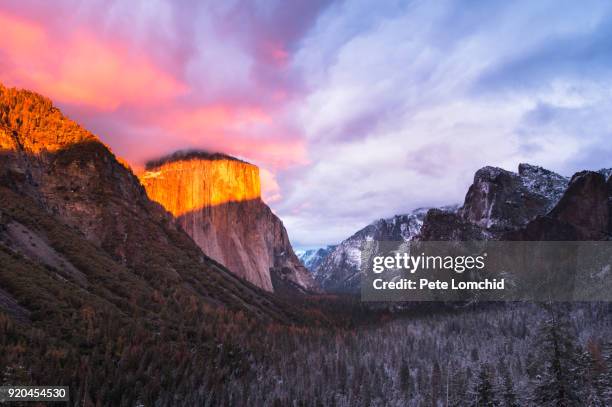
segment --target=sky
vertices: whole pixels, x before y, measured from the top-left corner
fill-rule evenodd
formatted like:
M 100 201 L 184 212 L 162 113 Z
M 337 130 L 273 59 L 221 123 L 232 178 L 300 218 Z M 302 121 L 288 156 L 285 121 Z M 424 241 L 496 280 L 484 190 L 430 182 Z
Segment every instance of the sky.
M 225 152 L 260 166 L 264 199 L 284 222 L 294 247 L 305 248 L 337 243 L 374 220 L 419 208 L 461 203 L 476 170 L 488 164 L 515 171 L 520 161 L 536 164 L 569 176 L 579 170 L 612 167 L 612 5 L 606 1 L 363 1 L 359 0 L 231 1 L 57 1 L 3 0 L 0 4 L 0 83 L 34 90 L 51 98 L 66 114 L 96 134 L 137 170 L 148 160 L 183 148 Z

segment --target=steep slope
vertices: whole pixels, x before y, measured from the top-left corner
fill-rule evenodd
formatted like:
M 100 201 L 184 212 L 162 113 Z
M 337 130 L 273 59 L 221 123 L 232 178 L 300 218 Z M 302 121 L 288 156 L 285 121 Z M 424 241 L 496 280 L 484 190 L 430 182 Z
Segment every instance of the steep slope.
M 309 271 L 314 272 L 325 259 L 337 246 L 335 245 L 331 245 L 316 249 L 310 249 L 306 250 L 296 251 L 296 254 L 298 258 L 302 263 Z
M 257 288 L 236 278 L 217 262 L 205 256 L 187 235 L 179 229 L 159 205 L 150 201 L 138 180 L 95 136 L 65 117 L 45 98 L 30 92 L 0 87 L 0 184 L 3 188 L 3 210 L 8 218 L 3 237 L 10 252 L 14 252 L 54 274 L 70 275 L 81 282 L 88 281 L 85 262 L 79 267 L 71 261 L 65 261 L 63 251 L 54 246 L 63 242 L 50 243 L 49 230 L 36 231 L 37 224 L 26 224 L 27 216 L 18 217 L 5 211 L 5 207 L 18 201 L 25 200 L 23 205 L 43 221 L 68 225 L 76 234 L 70 240 L 75 245 L 91 245 L 108 260 L 104 270 L 125 270 L 136 277 L 143 290 L 157 291 L 161 296 L 170 295 L 185 298 L 193 297 L 196 303 L 222 305 L 266 318 L 286 319 L 291 311 Z M 30 237 L 38 249 L 32 252 L 19 237 L 20 228 Z M 116 290 L 116 286 L 106 286 L 107 278 L 94 273 L 92 281 L 103 286 L 101 290 Z M 146 302 L 151 299 L 147 293 L 141 301 Z M 43 248 L 41 242 L 45 242 L 50 247 Z
M 273 282 L 279 284 L 286 283 L 302 291 L 315 289 L 316 285 L 310 274 L 299 261 L 293 251 L 285 228 L 280 220 L 261 199 L 259 172 L 258 167 L 225 155 L 200 152 L 191 152 L 176 154 L 148 164 L 147 171 L 139 177 L 150 198 L 159 203 L 175 216 L 179 225 L 188 233 L 204 252 L 239 276 L 268 291 L 274 291 Z
M 473 183 L 468 190 L 463 207 L 458 211 L 458 215 L 466 221 L 485 229 L 494 234 L 504 232 L 522 226 L 537 216 L 546 214 L 560 199 L 567 186 L 568 179 L 557 174 L 539 167 L 527 164 L 520 164 L 517 173 L 493 167 L 484 167 L 476 172 Z
M 560 199 L 567 186 L 568 179 L 558 174 L 540 167 L 528 164 L 520 164 L 517 173 L 494 167 L 483 167 L 475 173 L 473 182 L 467 192 L 463 205 L 453 214 L 441 214 L 431 210 L 426 216 L 418 239 L 430 241 L 456 240 L 461 241 L 495 239 L 501 239 L 505 234 L 519 229 L 532 220 L 549 212 Z
M 610 170 L 603 169 L 598 172 L 583 171 L 576 174 L 569 180 L 553 172 L 528 164 L 520 164 L 518 174 L 498 168 L 486 167 L 475 173 L 474 182 L 467 192 L 464 204 L 457 213 L 443 216 L 431 210 L 425 217 L 419 240 L 480 240 L 484 239 L 503 240 L 597 240 L 609 239 L 611 233 L 610 222 L 612 191 L 610 187 Z
M 131 406 L 136 405 L 252 405 L 224 386 L 231 380 L 257 383 L 254 368 L 267 352 L 259 338 L 273 332 L 292 331 L 295 325 L 313 320 L 325 325 L 330 322 L 321 312 L 310 312 L 242 280 L 205 254 L 158 203 L 151 202 L 136 177 L 93 135 L 62 115 L 47 99 L 30 92 L 0 87 L 0 362 L 3 384 L 69 386 L 71 405 Z
M 380 219 L 360 230 L 350 237 L 342 242 L 328 255 L 314 272 L 315 278 L 324 290 L 330 292 L 343 292 L 354 293 L 360 291 L 361 275 L 360 271 L 362 247 L 365 242 L 371 240 L 408 241 L 418 234 L 428 209 L 420 208 L 408 214 L 395 216 L 387 219 Z M 450 207 L 446 210 L 455 210 Z
M 537 217 L 518 230 L 506 234 L 502 239 L 515 240 L 571 240 L 575 241 L 586 240 L 607 240 L 612 238 L 612 228 L 610 222 L 612 215 L 612 208 L 610 204 L 612 200 L 611 178 L 605 179 L 606 173 L 587 171 L 581 171 L 572 177 L 566 190 L 557 204 L 547 214 Z
M 466 220 L 455 212 L 444 211 L 436 209 L 432 209 L 428 211 L 423 220 L 423 224 L 418 235 L 414 239 L 425 241 L 460 241 L 483 240 L 488 239 L 491 235 L 488 231 Z

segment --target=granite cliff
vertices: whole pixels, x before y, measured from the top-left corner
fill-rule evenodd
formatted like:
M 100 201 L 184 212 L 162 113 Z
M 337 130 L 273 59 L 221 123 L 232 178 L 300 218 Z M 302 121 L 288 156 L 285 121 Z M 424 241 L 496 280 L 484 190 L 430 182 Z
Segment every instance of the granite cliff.
M 283 291 L 288 288 L 304 291 L 314 290 L 316 285 L 311 275 L 296 257 L 282 222 L 261 199 L 259 167 L 226 155 L 201 152 L 180 152 L 147 164 L 147 171 L 140 175 L 141 181 L 151 199 L 159 203 L 174 216 L 177 222 L 193 239 L 205 253 L 227 267 L 237 275 L 268 291 Z

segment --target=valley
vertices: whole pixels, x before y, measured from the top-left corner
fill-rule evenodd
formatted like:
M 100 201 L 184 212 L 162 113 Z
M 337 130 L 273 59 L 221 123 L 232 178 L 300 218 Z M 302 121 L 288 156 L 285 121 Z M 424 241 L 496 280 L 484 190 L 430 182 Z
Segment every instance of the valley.
M 138 176 L 94 135 L 62 114 L 49 99 L 32 92 L 0 86 L 0 376 L 3 385 L 55 384 L 69 386 L 73 406 L 192 405 L 325 406 L 470 406 L 490 399 L 503 406 L 543 405 L 562 391 L 568 406 L 605 405 L 610 401 L 612 358 L 610 303 L 364 303 L 359 300 L 361 245 L 365 240 L 604 240 L 610 238 L 612 182 L 609 170 L 580 172 L 568 179 L 539 167 L 522 164 L 516 173 L 488 166 L 478 171 L 462 205 L 417 210 L 372 223 L 339 244 L 311 254 L 312 275 L 297 258 L 282 222 L 261 199 L 259 168 L 232 157 L 200 152 L 185 152 L 155 160 Z

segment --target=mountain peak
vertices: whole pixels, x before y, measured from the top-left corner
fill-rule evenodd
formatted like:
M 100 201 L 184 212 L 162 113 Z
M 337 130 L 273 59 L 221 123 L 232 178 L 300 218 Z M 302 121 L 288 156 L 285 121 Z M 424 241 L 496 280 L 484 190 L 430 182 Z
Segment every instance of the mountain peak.
M 612 176 L 612 168 L 603 168 L 597 171 L 597 172 L 603 175 L 606 180 L 609 180 Z
M 538 166 L 523 163 L 519 165 L 518 173 L 495 167 L 484 167 L 477 171 L 474 177 L 474 181 L 467 194 L 463 206 L 459 211 L 459 215 L 465 220 L 484 228 L 496 231 L 502 231 L 516 228 L 525 224 L 536 216 L 545 214 L 559 201 L 568 184 L 567 178 Z
M 0 148 L 13 151 L 22 150 L 31 154 L 38 154 L 44 151 L 54 152 L 79 143 L 94 142 L 100 142 L 96 136 L 81 127 L 75 122 L 66 117 L 52 104 L 51 100 L 34 92 L 13 88 L 8 88 L 0 84 L 0 132 L 6 132 L 6 137 L 3 138 Z
M 318 261 L 318 267 L 313 269 L 313 274 L 323 289 L 332 292 L 343 292 L 354 293 L 359 291 L 361 280 L 361 259 L 363 243 L 371 240 L 382 241 L 409 241 L 415 239 L 419 233 L 429 209 L 425 208 L 418 208 L 407 213 L 387 218 L 378 219 L 355 233 L 327 252 L 326 256 Z M 448 206 L 441 210 L 453 212 L 456 210 L 456 206 Z
M 547 174 L 553 174 L 553 172 L 544 168 L 540 166 L 534 165 L 527 163 L 520 163 L 518 167 L 518 171 L 519 175 L 538 174 L 536 173 Z

